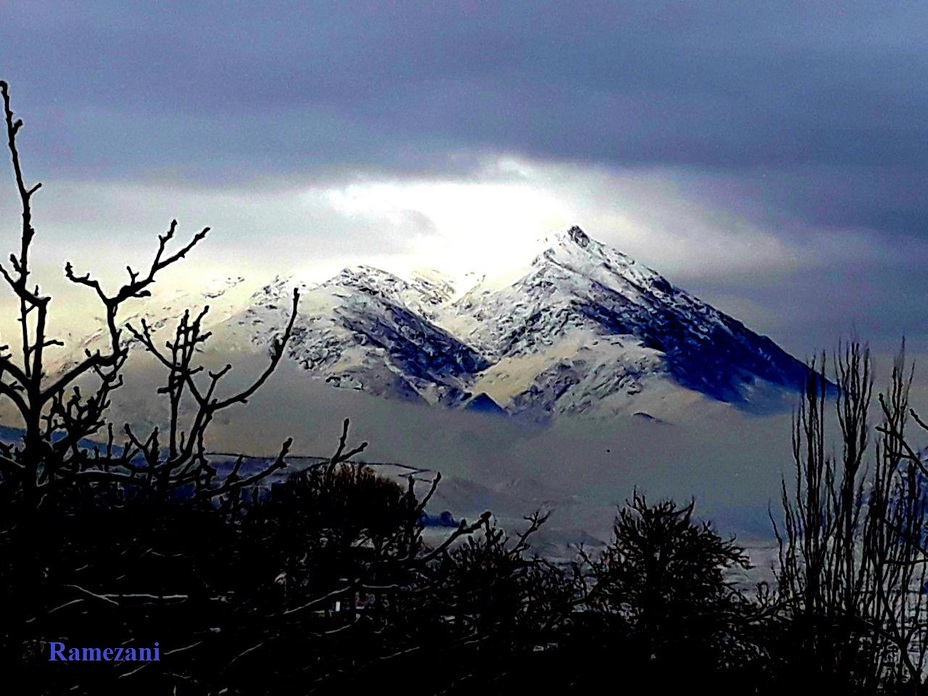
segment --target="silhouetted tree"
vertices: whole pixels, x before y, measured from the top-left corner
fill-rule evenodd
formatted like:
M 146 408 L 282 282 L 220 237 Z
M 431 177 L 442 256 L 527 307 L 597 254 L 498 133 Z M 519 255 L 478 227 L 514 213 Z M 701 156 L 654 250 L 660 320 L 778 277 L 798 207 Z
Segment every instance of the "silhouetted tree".
M 194 359 L 210 335 L 201 328 L 206 309 L 194 317 L 188 312 L 181 317 L 172 338 L 159 347 L 148 324 L 127 330 L 167 370 L 168 432 L 156 428 L 143 435 L 127 424 L 119 443 L 107 414 L 112 393 L 122 385 L 129 344 L 118 317 L 125 303 L 148 296 L 159 272 L 184 258 L 210 231 L 206 228 L 175 248 L 176 220 L 158 240 L 157 248 L 147 269 L 128 270 L 128 280 L 114 292 L 108 292 L 97 279 L 65 266 L 66 279 L 95 293 L 105 315 L 105 346 L 86 355 L 58 373 L 49 371 L 48 350 L 64 343 L 48 334 L 51 300 L 33 279 L 33 198 L 42 185 L 26 184 L 17 141 L 23 122 L 13 115 L 7 82 L 0 82 L 7 142 L 22 219 L 18 251 L 9 255 L 9 265 L 0 263 L 0 276 L 16 298 L 19 330 L 16 340 L 0 348 L 0 399 L 11 402 L 23 434 L 19 442 L 0 444 L 0 576 L 4 598 L 0 610 L 0 656 L 4 665 L 39 659 L 43 640 L 55 638 L 44 619 L 76 611 L 96 602 L 111 608 L 142 604 L 157 606 L 186 601 L 190 597 L 158 586 L 160 578 L 177 587 L 183 572 L 172 579 L 163 575 L 114 571 L 138 553 L 143 556 L 150 550 L 143 546 L 158 528 L 176 535 L 183 523 L 218 505 L 229 509 L 238 505 L 242 493 L 267 475 L 284 467 L 289 440 L 266 468 L 242 476 L 242 459 L 224 476 L 209 462 L 204 436 L 217 412 L 247 401 L 277 367 L 292 330 L 299 295 L 295 291 L 290 321 L 272 347 L 268 367 L 245 389 L 222 395 L 220 385 L 231 366 L 206 374 Z M 88 572 L 99 584 L 79 585 L 80 570 L 88 570 L 80 555 L 87 554 L 112 573 L 108 578 L 100 572 Z M 193 405 L 191 419 L 182 423 L 180 406 L 185 400 Z M 114 631 L 108 640 L 134 638 Z M 208 535 L 207 528 L 193 525 L 199 534 Z M 125 577 L 139 585 L 126 587 Z
M 696 683 L 717 688 L 722 682 L 757 658 L 747 629 L 757 618 L 755 610 L 725 575 L 734 569 L 748 567 L 748 555 L 731 540 L 724 540 L 709 524 L 693 520 L 694 503 L 682 507 L 669 500 L 650 505 L 642 495 L 636 493 L 631 501 L 621 508 L 615 522 L 612 541 L 597 558 L 588 559 L 592 583 L 585 601 L 599 619 L 600 636 L 618 653 L 632 683 L 667 687 Z
M 780 550 L 778 588 L 787 621 L 777 653 L 784 662 L 779 672 L 792 680 L 857 693 L 897 692 L 901 688 L 914 689 L 923 682 L 926 656 L 926 567 L 923 541 L 928 505 L 922 462 L 904 443 L 912 372 L 905 369 L 903 352 L 895 362 L 887 394 L 879 396 L 883 419 L 871 464 L 865 463 L 872 432 L 869 417 L 873 379 L 868 348 L 855 341 L 842 346 L 834 360 L 835 410 L 840 440 L 840 455 L 828 443 L 828 404 L 824 356 L 813 364 L 793 426 L 794 485 L 782 489 L 784 521 L 782 530 L 775 524 Z
M 528 525 L 523 531 L 511 535 L 496 525 L 487 513 L 455 544 L 444 543 L 421 554 L 411 583 L 403 592 L 391 594 L 384 606 L 383 632 L 388 648 L 350 683 L 356 688 L 376 685 L 378 681 L 414 672 L 422 682 L 422 689 L 431 693 L 462 694 L 478 692 L 493 694 L 550 686 L 546 667 L 559 647 L 563 627 L 576 607 L 579 587 L 571 567 L 562 567 L 531 552 L 531 540 L 548 518 L 538 512 L 526 518 Z

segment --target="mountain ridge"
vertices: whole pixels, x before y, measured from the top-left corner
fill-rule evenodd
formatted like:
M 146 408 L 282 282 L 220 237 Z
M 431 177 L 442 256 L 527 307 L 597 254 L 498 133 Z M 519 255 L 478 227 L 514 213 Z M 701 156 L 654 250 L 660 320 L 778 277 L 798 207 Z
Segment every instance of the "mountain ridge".
M 620 412 L 661 418 L 681 402 L 720 401 L 747 412 L 766 412 L 790 404 L 809 369 L 770 340 L 669 282 L 664 276 L 573 227 L 549 237 L 543 250 L 502 280 L 482 277 L 463 293 L 437 271 L 418 273 L 407 278 L 367 265 L 350 266 L 320 284 L 311 285 L 280 276 L 254 293 L 244 305 L 225 306 L 212 326 L 214 347 L 240 352 L 266 351 L 285 324 L 293 285 L 298 285 L 303 296 L 286 355 L 304 369 L 308 378 L 386 398 L 507 415 L 543 422 L 562 415 L 608 416 Z

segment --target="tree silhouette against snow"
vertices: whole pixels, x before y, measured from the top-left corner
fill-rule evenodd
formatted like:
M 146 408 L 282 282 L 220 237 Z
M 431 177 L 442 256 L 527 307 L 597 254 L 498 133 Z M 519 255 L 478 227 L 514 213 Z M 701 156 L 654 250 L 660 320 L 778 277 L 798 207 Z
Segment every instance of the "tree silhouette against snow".
M 291 316 L 281 336 L 273 343 L 267 368 L 243 390 L 222 395 L 221 382 L 232 366 L 208 373 L 194 361 L 210 334 L 201 327 L 207 310 L 182 315 L 171 339 L 159 346 L 145 321 L 138 327 L 121 327 L 119 314 L 127 303 L 148 297 L 159 273 L 184 259 L 210 232 L 206 227 L 181 244 L 176 241 L 177 221 L 160 236 L 150 264 L 140 271 L 127 266 L 128 280 L 111 293 L 96 279 L 65 264 L 65 278 L 95 295 L 105 313 L 106 347 L 88 352 L 74 364 L 56 373 L 49 370 L 48 350 L 65 345 L 48 331 L 52 301 L 33 280 L 34 198 L 42 184 L 27 185 L 17 141 L 23 123 L 12 111 L 8 83 L 0 81 L 7 141 L 21 214 L 19 247 L 0 268 L 0 275 L 18 303 L 19 336 L 0 348 L 0 399 L 11 402 L 23 433 L 19 442 L 0 443 L 0 551 L 5 560 L 0 575 L 8 594 L 0 610 L 5 656 L 21 656 L 40 649 L 32 630 L 46 606 L 54 548 L 66 535 L 76 509 L 100 504 L 123 505 L 128 499 L 167 500 L 184 498 L 188 505 L 235 505 L 241 492 L 284 466 L 291 441 L 285 442 L 278 454 L 263 470 L 242 475 L 243 458 L 225 475 L 210 464 L 205 443 L 206 432 L 218 412 L 244 402 L 264 384 L 279 364 L 292 329 L 299 297 L 294 290 Z M 158 391 L 168 397 L 169 423 L 166 433 L 155 428 L 144 434 L 125 424 L 119 436 L 108 416 L 111 394 L 123 384 L 123 371 L 129 352 L 129 335 L 158 361 L 167 374 L 166 385 Z M 118 604 L 107 589 L 75 586 L 70 589 L 75 604 L 94 599 Z M 193 403 L 192 416 L 181 419 L 183 402 Z M 136 594 L 148 595 L 141 586 Z

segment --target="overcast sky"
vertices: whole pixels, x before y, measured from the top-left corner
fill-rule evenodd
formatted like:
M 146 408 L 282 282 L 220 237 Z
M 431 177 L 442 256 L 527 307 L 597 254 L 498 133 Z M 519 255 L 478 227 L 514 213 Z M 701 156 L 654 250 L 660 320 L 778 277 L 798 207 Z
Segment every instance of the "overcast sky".
M 28 178 L 46 184 L 35 202 L 42 258 L 56 266 L 66 257 L 101 274 L 138 262 L 173 216 L 189 234 L 208 224 L 215 230 L 183 278 L 194 283 L 202 271 L 234 270 L 260 277 L 299 271 L 322 274 L 359 260 L 397 269 L 426 264 L 458 272 L 471 265 L 508 263 L 533 238 L 576 223 L 804 357 L 852 330 L 887 351 L 906 333 L 915 352 L 928 352 L 928 196 L 928 4 L 915 2 L 451 2 L 73 3 L 0 1 L 0 77 L 10 82 L 14 108 L 26 122 L 19 141 Z M 0 189 L 0 232 L 4 249 L 16 244 L 17 213 L 11 178 Z

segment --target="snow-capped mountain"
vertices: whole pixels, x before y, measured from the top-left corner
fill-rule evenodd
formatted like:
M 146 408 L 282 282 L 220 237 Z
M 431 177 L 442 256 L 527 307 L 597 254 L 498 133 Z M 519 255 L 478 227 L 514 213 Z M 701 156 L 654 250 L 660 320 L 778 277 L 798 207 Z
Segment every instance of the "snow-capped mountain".
M 379 396 L 454 406 L 460 405 L 470 398 L 468 387 L 474 376 L 490 365 L 480 353 L 435 323 L 435 315 L 450 296 L 450 288 L 437 280 L 416 278 L 409 282 L 383 271 L 365 266 L 345 269 L 323 284 L 312 287 L 302 286 L 299 313 L 287 351 L 289 356 L 307 371 L 308 377 L 321 378 L 333 386 L 360 390 Z M 215 329 L 217 344 L 240 344 L 245 340 L 259 348 L 269 345 L 285 324 L 290 308 L 290 296 L 294 283 L 286 279 L 278 279 L 252 296 L 250 306 Z
M 770 340 L 746 329 L 742 324 L 673 285 L 657 273 L 621 253 L 591 239 L 576 226 L 552 239 L 550 244 L 513 283 L 502 286 L 481 282 L 455 304 L 457 335 L 479 349 L 492 364 L 477 380 L 491 395 L 509 399 L 508 410 L 537 409 L 541 411 L 582 412 L 601 410 L 604 402 L 615 408 L 653 401 L 654 391 L 675 391 L 677 386 L 748 410 L 768 408 L 786 390 L 792 391 L 801 381 L 807 369 Z
M 653 270 L 594 240 L 575 227 L 550 239 L 546 249 L 505 281 L 483 279 L 459 297 L 452 283 L 435 271 L 406 279 L 366 266 L 348 268 L 319 286 L 303 287 L 299 315 L 287 354 L 307 371 L 307 377 L 384 397 L 523 414 L 537 420 L 561 413 L 663 412 L 666 404 L 705 397 L 748 410 L 764 410 L 800 384 L 807 368 L 771 341 L 673 285 Z M 256 292 L 245 309 L 214 329 L 217 341 L 266 346 L 285 323 L 293 281 L 280 279 Z
M 625 413 L 659 417 L 681 405 L 716 400 L 748 411 L 767 410 L 792 397 L 807 368 L 768 339 L 668 282 L 659 274 L 574 228 L 549 238 L 543 252 L 502 280 L 484 278 L 462 293 L 436 270 L 417 274 L 407 279 L 367 266 L 347 268 L 321 284 L 311 286 L 279 277 L 244 300 L 223 288 L 210 299 L 221 307 L 211 314 L 212 346 L 228 352 L 266 351 L 287 321 L 293 287 L 301 288 L 299 312 L 286 354 L 305 370 L 306 378 L 383 397 L 453 407 L 506 413 L 543 421 L 557 414 L 600 414 Z M 160 322 L 178 315 L 173 303 Z

